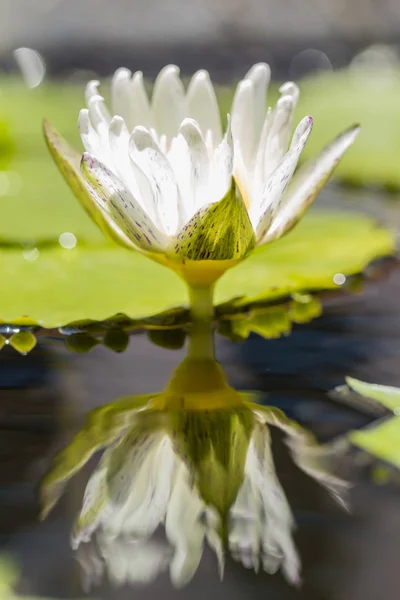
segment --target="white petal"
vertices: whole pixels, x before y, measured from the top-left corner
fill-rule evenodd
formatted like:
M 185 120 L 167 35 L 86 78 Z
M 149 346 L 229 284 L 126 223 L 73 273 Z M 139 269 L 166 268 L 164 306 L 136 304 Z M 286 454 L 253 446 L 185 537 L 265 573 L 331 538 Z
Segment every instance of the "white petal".
M 242 157 L 246 167 L 250 166 L 255 148 L 255 136 L 254 127 L 250 124 L 254 114 L 254 84 L 250 79 L 244 79 L 238 85 L 234 97 L 232 105 L 232 132 L 235 143 L 239 144 Z
M 214 151 L 214 141 L 213 134 L 211 130 L 207 130 L 204 137 L 206 146 L 211 159 L 213 157 Z
M 172 491 L 166 519 L 166 534 L 169 541 L 175 548 L 175 553 L 170 565 L 170 575 L 173 584 L 178 587 L 182 587 L 190 581 L 196 572 L 202 556 L 205 532 L 205 528 L 200 519 L 205 507 L 197 493 L 190 485 L 190 476 L 186 466 L 181 464 L 176 475 L 176 481 Z
M 129 159 L 134 176 L 138 192 L 138 200 L 146 212 L 150 217 L 160 231 L 164 231 L 164 228 L 156 207 L 156 197 L 152 186 L 148 178 L 139 166 L 132 158 L 129 149 Z
M 109 129 L 109 144 L 115 172 L 125 185 L 138 200 L 144 209 L 143 203 L 138 196 L 138 191 L 132 170 L 129 155 L 129 140 L 130 136 L 124 120 L 121 116 L 115 116 L 112 120 Z
M 247 209 L 248 210 L 251 205 L 252 191 L 251 180 L 251 176 L 250 172 L 246 167 L 242 154 L 241 149 L 239 142 L 235 140 L 234 143 L 234 178 L 239 189 Z
M 344 153 L 355 140 L 360 130 L 359 126 L 355 126 L 346 131 L 336 138 L 332 143 L 325 147 L 318 156 L 301 167 L 296 174 L 283 199 L 282 205 L 270 229 L 267 234 L 265 241 L 269 241 L 280 237 L 294 226 L 304 212 L 316 197 L 320 189 L 324 185 Z
M 99 90 L 100 82 L 97 80 L 92 80 L 87 83 L 85 93 L 85 97 L 86 105 L 88 106 L 90 99 L 94 96 L 98 96 L 99 94 Z
M 163 236 L 157 229 L 149 217 L 119 179 L 106 167 L 93 156 L 86 153 L 82 156 L 81 170 L 89 188 L 93 189 L 100 199 L 111 217 L 117 225 L 123 232 L 136 246 L 149 251 L 160 251 L 165 245 L 165 240 Z
M 258 142 L 265 118 L 266 112 L 266 105 L 267 91 L 271 75 L 271 68 L 265 63 L 258 63 L 252 67 L 245 77 L 245 79 L 252 81 L 254 88 L 254 103 L 253 114 L 248 116 L 249 120 L 252 119 L 256 143 Z
M 188 146 L 186 141 L 180 133 L 177 137 L 173 138 L 168 154 L 168 159 L 174 172 L 179 190 L 179 194 L 181 201 L 181 208 L 179 218 L 178 229 L 181 229 L 184 224 L 188 221 L 193 213 L 194 207 L 194 196 L 192 184 L 192 164 Z
M 132 75 L 131 71 L 125 68 L 120 68 L 115 72 L 111 82 L 111 102 L 112 114 L 122 117 L 127 122 L 129 118 L 131 97 L 130 97 L 131 79 Z
M 130 150 L 131 158 L 135 161 L 145 174 L 151 184 L 156 201 L 156 209 L 165 231 L 168 235 L 172 235 L 177 231 L 179 222 L 179 194 L 176 180 L 171 165 L 168 160 L 154 140 L 149 131 L 141 127 L 136 127 L 132 133 L 130 143 Z
M 300 93 L 299 87 L 298 87 L 296 83 L 289 81 L 287 82 L 286 82 L 280 86 L 279 91 L 282 96 L 291 96 L 296 104 L 298 100 Z
M 268 107 L 268 109 L 262 128 L 255 159 L 254 166 L 251 189 L 250 207 L 260 196 L 265 178 L 264 177 L 264 162 L 267 139 L 271 128 L 273 117 L 272 109 Z
M 259 203 L 254 201 L 250 211 L 250 215 L 256 234 L 256 239 L 260 240 L 264 238 L 274 217 L 279 210 L 280 205 L 282 201 L 283 194 L 291 179 L 295 170 L 302 151 L 312 130 L 312 121 L 311 117 L 305 117 L 298 126 L 294 135 L 290 149 L 267 181 L 262 190 Z
M 89 115 L 92 124 L 99 136 L 102 143 L 106 148 L 108 144 L 108 131 L 111 117 L 105 104 L 104 98 L 98 95 L 91 97 L 88 103 Z
M 141 206 L 158 228 L 162 230 L 162 226 L 156 213 L 154 194 L 150 183 L 146 176 L 137 164 L 131 159 L 129 151 L 129 145 L 130 135 L 125 123 L 121 117 L 114 117 L 110 125 L 109 134 L 113 165 L 115 166 L 114 170 L 127 188 L 137 200 Z
M 284 95 L 278 100 L 275 110 L 273 112 L 272 121 L 265 145 L 264 154 L 264 182 L 268 177 L 273 172 L 287 150 L 291 131 L 293 114 L 296 103 L 297 96 L 291 88 L 292 93 Z
M 211 166 L 209 155 L 204 139 L 197 123 L 190 119 L 185 119 L 182 124 L 179 131 L 187 145 L 190 158 L 191 168 L 190 175 L 193 198 L 188 217 L 188 220 L 198 210 L 203 206 L 210 203 L 215 199 L 209 196 L 213 190 L 210 188 Z M 216 200 L 221 198 L 215 198 Z
M 214 163 L 212 169 L 212 177 L 213 181 L 212 186 L 216 200 L 223 198 L 228 191 L 231 184 L 231 179 L 233 174 L 234 152 L 233 138 L 231 128 L 231 120 L 228 114 L 228 125 L 223 139 L 215 151 L 214 156 Z
M 132 131 L 134 127 L 141 125 L 147 128 L 154 127 L 154 122 L 148 97 L 143 80 L 143 73 L 139 71 L 134 73 L 131 84 L 130 116 L 128 122 L 129 129 Z
M 218 104 L 214 88 L 211 82 L 208 71 L 202 70 L 194 74 L 189 84 L 187 92 L 188 111 L 189 117 L 197 121 L 204 136 L 208 131 L 212 131 L 213 140 L 216 145 L 220 143 L 222 138 L 222 130 Z
M 174 65 L 170 65 L 161 70 L 155 82 L 152 101 L 152 109 L 156 127 L 158 134 L 165 134 L 169 140 L 177 134 L 180 125 L 187 113 L 184 87 L 179 76 L 179 68 Z
M 103 145 L 101 139 L 91 122 L 88 109 L 82 109 L 79 113 L 78 124 L 79 131 L 83 145 L 86 151 L 92 154 L 104 162 L 110 164 L 110 155 L 108 147 Z

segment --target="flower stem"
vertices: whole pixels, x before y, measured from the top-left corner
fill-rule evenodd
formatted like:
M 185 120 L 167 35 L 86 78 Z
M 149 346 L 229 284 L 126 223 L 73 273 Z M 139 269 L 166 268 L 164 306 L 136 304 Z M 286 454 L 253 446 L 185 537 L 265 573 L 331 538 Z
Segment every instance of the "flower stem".
M 206 359 L 214 357 L 213 321 L 214 311 L 213 301 L 214 285 L 199 287 L 189 286 L 190 308 L 192 321 L 189 333 L 189 339 L 188 356 L 197 359 Z

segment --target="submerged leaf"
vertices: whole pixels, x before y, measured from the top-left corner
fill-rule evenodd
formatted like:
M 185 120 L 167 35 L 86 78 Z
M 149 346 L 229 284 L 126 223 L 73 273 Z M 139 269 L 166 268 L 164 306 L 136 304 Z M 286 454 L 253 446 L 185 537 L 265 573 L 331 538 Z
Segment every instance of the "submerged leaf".
M 297 116 L 301 118 L 305 113 L 313 115 L 315 124 L 313 134 L 310 138 L 303 153 L 305 159 L 312 157 L 344 127 L 353 121 L 362 122 L 362 129 L 358 142 L 346 154 L 346 159 L 342 161 L 335 174 L 347 182 L 369 185 L 382 185 L 400 190 L 399 156 L 400 152 L 400 119 L 398 107 L 400 88 L 399 70 L 381 67 L 373 69 L 365 68 L 361 70 L 346 69 L 321 74 L 305 79 L 302 83 L 297 112 Z

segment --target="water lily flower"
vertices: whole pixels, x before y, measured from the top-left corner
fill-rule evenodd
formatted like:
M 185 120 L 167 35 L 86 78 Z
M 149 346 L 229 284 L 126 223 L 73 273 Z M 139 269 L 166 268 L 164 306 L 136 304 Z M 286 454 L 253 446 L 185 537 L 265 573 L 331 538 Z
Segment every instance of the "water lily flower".
M 288 82 L 280 87 L 281 95 L 274 109 L 266 109 L 267 90 L 270 78 L 270 67 L 263 62 L 253 66 L 237 87 L 224 133 L 214 89 L 207 72 L 203 70 L 194 74 L 186 90 L 180 78 L 178 66 L 170 65 L 161 70 L 155 82 L 151 100 L 147 94 L 141 72 L 132 73 L 123 67 L 116 72 L 111 83 L 111 104 L 109 109 L 99 91 L 99 81 L 90 81 L 86 89 L 86 106 L 79 114 L 79 129 L 85 151 L 82 156 L 67 143 L 50 124 L 45 123 L 45 136 L 52 155 L 75 194 L 98 225 L 117 242 L 146 254 L 155 260 L 172 268 L 192 286 L 210 286 L 229 268 L 235 265 L 257 246 L 277 240 L 294 226 L 319 192 L 341 157 L 358 135 L 358 126 L 352 127 L 340 135 L 314 159 L 304 165 L 294 175 L 301 153 L 312 130 L 312 118 L 307 116 L 299 123 L 292 136 L 292 120 L 299 93 L 296 83 Z
M 187 358 L 181 363 L 164 392 L 150 396 L 128 397 L 101 408 L 90 415 L 87 424 L 59 456 L 42 486 L 42 499 L 44 514 L 53 506 L 67 482 L 100 447 L 105 450 L 86 487 L 82 509 L 72 533 L 72 545 L 80 554 L 87 584 L 97 581 L 105 569 L 111 580 L 119 584 L 149 580 L 168 568 L 173 584 L 180 587 L 188 583 L 196 572 L 206 543 L 216 552 L 221 577 L 227 552 L 245 567 L 274 573 L 280 568 L 290 583 L 297 584 L 300 579 L 300 562 L 292 537 L 294 522 L 289 505 L 275 471 L 271 448 L 269 425 L 278 426 L 286 432 L 290 450 L 297 465 L 324 485 L 339 500 L 346 485 L 325 469 L 326 450 L 318 445 L 308 433 L 275 408 L 260 406 L 229 386 L 220 365 L 213 360 Z M 165 530 L 166 541 L 154 538 L 161 525 Z

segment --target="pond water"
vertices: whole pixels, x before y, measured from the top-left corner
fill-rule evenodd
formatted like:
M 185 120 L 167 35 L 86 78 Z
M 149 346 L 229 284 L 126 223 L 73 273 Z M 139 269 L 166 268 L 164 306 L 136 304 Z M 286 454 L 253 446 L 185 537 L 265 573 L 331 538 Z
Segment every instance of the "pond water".
M 72 480 L 59 504 L 44 522 L 39 522 L 38 483 L 49 467 L 56 450 L 63 446 L 82 423 L 87 412 L 122 395 L 146 393 L 163 389 L 172 371 L 184 357 L 184 350 L 171 351 L 152 345 L 144 334 L 132 335 L 127 351 L 119 355 L 99 346 L 86 355 L 68 353 L 62 339 L 40 338 L 37 347 L 25 357 L 6 346 L 0 354 L 0 550 L 15 557 L 21 569 L 18 591 L 29 596 L 66 598 L 83 597 L 80 567 L 70 547 L 69 536 L 73 520 L 80 507 L 87 478 L 93 467 L 92 461 Z M 385 483 L 375 481 L 373 460 L 354 451 L 337 469 L 356 483 L 350 493 L 351 515 L 337 506 L 325 491 L 293 465 L 279 434 L 273 437 L 274 458 L 279 478 L 286 492 L 297 523 L 295 538 L 303 563 L 301 589 L 290 588 L 281 575 L 257 574 L 228 559 L 223 582 L 219 581 L 215 556 L 207 548 L 192 582 L 182 590 L 175 591 L 165 573 L 148 586 L 115 588 L 105 581 L 89 593 L 92 598 L 172 598 L 176 595 L 190 599 L 223 595 L 233 599 L 262 598 L 324 600 L 398 600 L 400 592 L 400 490 L 395 472 Z M 323 441 L 329 441 L 377 418 L 369 406 L 353 406 L 336 400 L 327 392 L 343 382 L 347 373 L 366 381 L 400 386 L 399 352 L 400 348 L 400 270 L 390 267 L 379 279 L 369 282 L 359 294 L 347 294 L 325 299 L 323 316 L 306 325 L 297 325 L 290 336 L 271 341 L 252 334 L 244 344 L 236 344 L 220 337 L 216 341 L 217 356 L 235 389 L 260 391 L 262 402 L 280 407 L 291 417 L 310 429 Z M 400 210 L 394 198 L 378 204 L 373 194 L 352 191 L 342 203 L 348 208 L 360 208 L 391 222 L 399 222 Z M 327 204 L 343 198 L 343 192 L 332 191 L 324 197 Z

